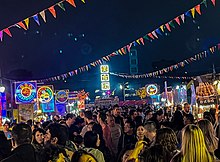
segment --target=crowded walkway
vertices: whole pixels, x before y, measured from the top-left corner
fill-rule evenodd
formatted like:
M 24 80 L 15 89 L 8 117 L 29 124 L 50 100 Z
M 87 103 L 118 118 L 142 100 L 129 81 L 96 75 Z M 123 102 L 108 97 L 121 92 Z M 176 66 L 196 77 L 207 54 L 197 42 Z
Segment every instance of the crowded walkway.
M 186 103 L 183 106 L 179 105 L 171 109 L 167 108 L 162 108 L 156 109 L 150 105 L 145 105 L 138 107 L 120 107 L 116 105 L 108 109 L 103 109 L 96 107 L 83 110 L 78 114 L 73 114 L 69 113 L 64 116 L 54 115 L 53 120 L 43 121 L 34 121 L 30 120 L 25 123 L 4 123 L 4 129 L 0 133 L 0 161 L 3 162 L 117 162 L 209 162 L 214 162 L 220 160 L 220 147 L 219 143 L 220 133 L 220 128 L 219 121 L 216 109 L 212 109 L 208 112 L 204 112 L 203 119 L 196 119 L 190 110 L 190 105 Z

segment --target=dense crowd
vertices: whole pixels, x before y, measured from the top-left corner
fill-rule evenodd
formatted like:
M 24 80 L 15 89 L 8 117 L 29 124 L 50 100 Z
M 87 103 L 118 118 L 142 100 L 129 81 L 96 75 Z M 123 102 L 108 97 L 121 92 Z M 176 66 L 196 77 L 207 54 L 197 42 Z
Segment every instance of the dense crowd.
M 166 108 L 156 109 L 149 105 L 138 107 L 120 107 L 116 105 L 108 109 L 98 109 L 97 107 L 82 111 L 77 115 L 69 113 L 62 117 L 56 114 L 51 121 L 38 122 L 30 120 L 25 123 L 4 123 L 4 130 L 0 132 L 0 161 L 3 162 L 210 162 L 217 161 L 220 156 L 220 146 L 219 142 L 220 134 L 220 116 L 217 115 L 216 109 L 211 109 L 203 114 L 203 119 L 197 120 L 190 111 L 190 105 L 185 103 L 183 107 L 180 105 L 171 110 Z

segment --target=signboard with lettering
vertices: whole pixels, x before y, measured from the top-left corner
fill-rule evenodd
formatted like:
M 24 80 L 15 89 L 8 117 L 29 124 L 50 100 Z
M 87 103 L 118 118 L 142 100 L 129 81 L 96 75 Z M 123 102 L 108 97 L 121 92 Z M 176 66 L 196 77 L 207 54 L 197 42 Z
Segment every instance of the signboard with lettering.
M 100 67 L 100 71 L 101 75 L 100 73 L 101 81 L 101 89 L 102 91 L 106 91 L 110 90 L 110 81 L 109 70 L 109 66 L 107 65 L 101 65 Z
M 51 85 L 46 85 L 48 86 L 44 86 L 38 87 L 37 95 L 38 103 L 38 107 L 40 110 L 41 108 L 43 112 L 54 112 L 55 110 L 55 105 L 54 100 L 55 102 L 54 95 L 53 86 Z
M 56 102 L 59 103 L 66 103 L 68 100 L 68 90 L 60 90 L 56 92 Z
M 157 85 L 153 84 L 150 84 L 146 86 L 146 89 L 147 95 L 152 96 L 152 95 L 156 95 L 158 93 L 158 89 Z
M 25 104 L 32 103 L 36 102 L 37 90 L 37 85 L 36 81 L 27 81 L 23 82 L 15 82 L 15 100 L 16 104 Z

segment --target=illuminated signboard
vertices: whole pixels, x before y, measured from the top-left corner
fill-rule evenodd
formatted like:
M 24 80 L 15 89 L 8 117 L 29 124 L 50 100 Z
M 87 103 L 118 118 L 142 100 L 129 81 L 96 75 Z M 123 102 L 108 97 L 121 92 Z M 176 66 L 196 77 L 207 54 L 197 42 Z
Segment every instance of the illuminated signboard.
M 151 96 L 152 95 L 153 95 L 157 94 L 158 90 L 158 87 L 156 85 L 152 84 L 148 85 L 147 84 L 146 90 L 147 94 Z
M 100 68 L 101 73 L 109 73 L 109 66 L 107 65 L 101 65 Z
M 49 103 L 53 98 L 53 90 L 48 86 L 42 86 L 38 89 L 37 96 L 40 103 Z
M 104 81 L 109 81 L 109 74 L 101 74 L 101 79 L 102 83 Z
M 110 90 L 110 82 L 102 82 L 101 85 L 101 89 L 104 90 Z
M 15 100 L 16 104 L 23 104 L 34 103 L 36 101 L 36 97 L 37 89 L 36 91 L 37 83 L 34 81 L 29 81 L 25 82 L 15 82 Z
M 57 92 L 56 95 L 56 102 L 61 103 L 66 103 L 68 99 L 68 91 L 66 90 L 61 90 Z
M 109 66 L 107 65 L 101 65 L 100 67 L 100 71 L 101 75 L 100 73 L 101 79 L 101 90 L 104 91 L 110 90 L 110 81 L 109 70 Z

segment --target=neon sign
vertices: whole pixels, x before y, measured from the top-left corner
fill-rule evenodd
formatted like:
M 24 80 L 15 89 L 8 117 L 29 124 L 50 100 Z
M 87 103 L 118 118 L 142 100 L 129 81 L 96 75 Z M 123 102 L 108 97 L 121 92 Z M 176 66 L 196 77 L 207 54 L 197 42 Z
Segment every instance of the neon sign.
M 15 100 L 16 104 L 21 104 L 34 103 L 36 100 L 36 82 L 34 81 L 31 81 L 27 82 L 16 82 L 15 85 Z
M 57 92 L 56 95 L 56 101 L 59 103 L 66 103 L 68 99 L 68 92 L 64 90 L 61 90 Z
M 39 102 L 44 103 L 48 103 L 52 100 L 53 96 L 53 90 L 48 86 L 41 86 L 38 90 L 37 95 Z
M 153 84 L 151 84 L 147 86 L 146 90 L 147 94 L 151 96 L 152 95 L 153 95 L 157 94 L 158 90 L 157 86 Z

